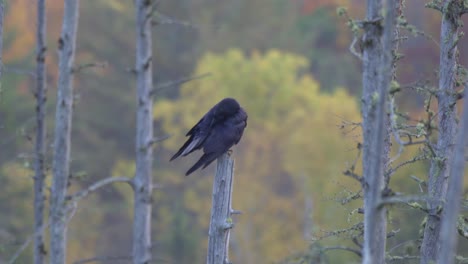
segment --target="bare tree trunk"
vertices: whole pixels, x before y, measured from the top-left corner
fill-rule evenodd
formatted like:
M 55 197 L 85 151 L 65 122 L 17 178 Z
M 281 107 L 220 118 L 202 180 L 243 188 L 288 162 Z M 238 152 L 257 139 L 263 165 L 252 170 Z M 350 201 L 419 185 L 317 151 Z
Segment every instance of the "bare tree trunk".
M 213 183 L 212 203 L 210 224 L 209 229 L 209 237 L 207 259 L 207 264 L 229 264 L 229 243 L 230 231 L 233 226 L 231 215 L 233 211 L 232 206 L 233 172 L 233 161 L 228 153 L 224 153 L 217 161 L 217 165 L 216 174 Z
M 363 49 L 363 94 L 362 98 L 363 132 L 364 139 L 363 152 L 364 228 L 363 263 L 384 263 L 385 255 L 387 221 L 385 207 L 379 205 L 386 182 L 384 175 L 384 170 L 387 163 L 390 144 L 389 138 L 388 119 L 386 112 L 388 88 L 392 78 L 392 50 L 394 46 L 394 31 L 396 20 L 396 10 L 400 1 L 388 1 L 388 9 L 384 27 L 382 27 L 380 12 L 382 11 L 382 0 L 369 0 L 367 6 L 367 20 L 364 24 Z
M 2 55 L 3 49 L 3 35 L 4 17 L 4 0 L 0 0 L 0 79 L 3 75 L 3 59 Z M 0 87 L 1 89 L 1 85 Z
M 137 106 L 136 157 L 136 174 L 133 180 L 134 188 L 134 215 L 133 238 L 133 264 L 146 264 L 150 263 L 152 258 L 151 251 L 151 238 L 152 182 L 153 138 L 153 100 L 151 95 L 152 91 L 152 42 L 151 21 L 153 4 L 151 0 L 136 0 L 136 54 L 137 95 Z
M 50 239 L 51 243 L 50 250 L 50 264 L 62 264 L 66 262 L 67 222 L 66 210 L 67 206 L 65 198 L 66 198 L 67 188 L 70 171 L 71 127 L 73 100 L 73 69 L 79 9 L 79 0 L 65 0 L 63 22 L 61 35 L 58 42 L 59 54 L 59 69 L 58 90 L 55 125 L 54 146 L 53 175 L 51 193 L 50 228 Z
M 46 100 L 46 67 L 45 63 L 46 43 L 46 25 L 45 0 L 38 0 L 37 9 L 37 30 L 36 35 L 37 39 L 36 56 L 36 61 L 37 65 L 36 72 L 36 86 L 35 97 L 37 102 L 36 111 L 36 136 L 35 153 L 36 157 L 35 164 L 34 189 L 34 231 L 35 235 L 34 244 L 34 264 L 43 264 L 46 253 L 44 241 L 44 207 L 45 197 L 44 192 L 45 170 L 46 138 L 45 114 Z
M 463 0 L 445 0 L 442 9 L 442 14 L 440 44 L 439 88 L 437 93 L 438 107 L 438 137 L 436 145 L 432 148 L 434 156 L 432 159 L 429 174 L 428 188 L 429 202 L 427 203 L 429 212 L 426 221 L 421 249 L 421 263 L 425 264 L 436 261 L 439 248 L 439 238 L 441 223 L 440 219 L 441 215 L 440 201 L 446 198 L 448 180 L 450 168 L 450 162 L 452 155 L 455 136 L 456 126 L 455 96 L 454 85 L 457 74 L 457 44 L 459 36 L 459 30 L 461 13 L 460 11 L 463 6 Z
M 455 144 L 454 156 L 451 165 L 451 178 L 448 184 L 448 194 L 443 214 L 440 238 L 441 245 L 439 259 L 437 263 L 453 264 L 456 253 L 457 243 L 457 235 L 456 231 L 457 227 L 457 221 L 460 210 L 460 204 L 462 197 L 465 162 L 465 148 L 468 141 L 468 106 L 465 102 L 460 126 L 458 133 L 458 138 L 456 146 Z M 468 84 L 465 83 L 464 99 L 468 98 Z
M 381 43 L 382 27 L 379 20 L 382 19 L 379 12 L 382 10 L 382 0 L 368 0 L 367 5 L 367 22 L 364 26 L 363 47 L 363 80 L 362 111 L 363 121 L 362 125 L 363 133 L 363 154 L 362 162 L 363 166 L 364 212 L 364 228 L 363 263 L 381 263 L 373 260 L 382 259 L 384 254 L 385 246 L 386 219 L 384 210 L 379 211 L 377 215 L 372 208 L 374 205 L 373 196 L 380 194 L 384 183 L 384 179 L 379 171 L 375 176 L 378 179 L 372 179 L 374 169 L 379 170 L 386 159 L 379 153 L 377 154 L 376 146 L 381 146 L 381 142 L 376 142 L 375 130 L 376 118 L 376 108 L 379 102 L 372 98 L 374 94 L 382 95 L 377 84 L 379 81 L 379 70 L 381 63 L 381 56 L 383 48 Z M 375 193 L 371 193 L 373 189 Z

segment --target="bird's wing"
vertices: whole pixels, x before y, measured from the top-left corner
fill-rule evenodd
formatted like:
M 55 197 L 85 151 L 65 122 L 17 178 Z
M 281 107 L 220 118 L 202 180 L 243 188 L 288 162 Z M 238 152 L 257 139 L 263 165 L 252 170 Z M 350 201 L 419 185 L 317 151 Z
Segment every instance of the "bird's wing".
M 175 159 L 180 156 L 180 155 L 185 156 L 196 150 L 201 148 L 208 135 L 204 132 L 200 132 L 202 133 L 195 133 L 190 136 L 190 137 L 178 151 L 171 157 L 171 161 Z
M 187 132 L 186 136 L 189 136 L 193 134 L 198 130 L 200 126 L 204 121 L 207 117 L 208 113 L 206 114 L 204 115 L 206 116 L 204 116 Z
M 220 156 L 224 151 L 227 151 L 226 147 L 228 148 L 231 146 L 227 146 L 232 142 L 232 137 L 230 132 L 229 134 L 229 130 L 228 127 L 222 124 L 220 124 L 213 127 L 212 132 L 207 138 L 204 143 L 203 148 L 204 153 L 219 153 Z
M 186 136 L 189 136 L 196 133 L 200 131 L 201 128 L 207 129 L 211 129 L 215 122 L 215 118 L 217 110 L 217 106 L 219 105 L 216 105 L 210 109 L 197 123 L 197 124 L 193 127 L 187 132 Z
M 205 153 L 217 153 L 217 157 L 218 157 L 231 148 L 233 145 L 238 143 L 243 134 L 244 129 L 246 126 L 246 116 L 242 113 L 238 112 L 237 114 L 229 118 L 223 123 L 217 124 L 213 127 L 212 132 L 209 136 L 204 143 L 203 149 Z
M 190 129 L 186 136 L 190 136 L 188 140 L 184 144 L 171 158 L 171 161 L 180 156 L 180 155 L 185 156 L 198 149 L 202 147 L 204 142 L 210 133 L 211 128 L 210 127 L 213 119 L 212 114 L 211 110 L 203 116 L 195 126 Z
M 224 138 L 222 132 L 222 125 L 219 124 L 214 126 L 212 132 L 208 136 L 204 142 L 203 147 L 204 154 L 200 158 L 185 174 L 187 176 L 200 167 L 205 168 L 225 152 L 233 145 L 231 143 L 229 147 L 229 140 L 226 141 L 227 138 Z
M 175 159 L 181 155 L 193 141 L 194 136 L 190 136 L 190 137 L 178 151 L 171 157 L 170 161 L 174 160 Z

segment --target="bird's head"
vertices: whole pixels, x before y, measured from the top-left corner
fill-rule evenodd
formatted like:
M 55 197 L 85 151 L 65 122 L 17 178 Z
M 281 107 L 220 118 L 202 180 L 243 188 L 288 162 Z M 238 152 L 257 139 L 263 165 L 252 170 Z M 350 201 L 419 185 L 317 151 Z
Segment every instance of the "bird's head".
M 218 103 L 216 107 L 216 119 L 221 120 L 229 116 L 231 116 L 235 114 L 239 111 L 240 107 L 239 103 L 234 99 L 232 98 L 225 98 Z

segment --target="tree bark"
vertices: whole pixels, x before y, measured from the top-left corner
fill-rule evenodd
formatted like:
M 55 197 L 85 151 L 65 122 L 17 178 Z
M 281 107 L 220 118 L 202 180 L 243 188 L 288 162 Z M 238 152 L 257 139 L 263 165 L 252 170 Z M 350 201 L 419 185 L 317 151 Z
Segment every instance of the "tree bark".
M 379 103 L 373 99 L 373 95 L 381 95 L 378 85 L 374 85 L 379 83 L 379 69 L 381 62 L 381 56 L 383 49 L 381 39 L 382 31 L 382 27 L 379 21 L 381 17 L 379 13 L 382 9 L 382 0 L 369 0 L 367 3 L 367 16 L 366 18 L 369 22 L 364 25 L 365 32 L 363 38 L 363 79 L 362 112 L 363 120 L 362 124 L 363 134 L 363 145 L 362 162 L 363 166 L 364 212 L 364 228 L 363 263 L 381 263 L 372 260 L 382 259 L 384 254 L 385 245 L 386 219 L 384 209 L 376 213 L 374 208 L 373 196 L 380 193 L 384 184 L 384 180 L 381 173 L 376 174 L 377 179 L 372 179 L 372 174 L 374 170 L 372 166 L 379 170 L 386 159 L 381 154 L 376 152 L 376 147 L 382 143 L 375 142 L 376 138 L 375 134 L 379 130 L 375 130 L 376 116 L 376 107 Z M 374 193 L 371 193 L 374 188 Z
M 46 25 L 45 0 L 38 0 L 37 7 L 37 29 L 36 36 L 37 40 L 36 53 L 36 87 L 35 96 L 37 104 L 36 107 L 36 124 L 35 165 L 34 188 L 34 232 L 35 236 L 34 243 L 34 264 L 42 264 L 46 255 L 46 251 L 44 241 L 44 207 L 45 197 L 44 192 L 45 170 L 46 142 L 45 110 L 46 104 L 46 67 L 45 63 L 46 43 Z
M 4 18 L 4 11 L 5 5 L 4 0 L 0 0 L 0 78 L 3 77 L 3 58 L 2 54 L 3 50 L 3 36 Z M 1 85 L 0 87 L 1 89 Z
M 55 122 L 53 174 L 51 192 L 50 231 L 50 264 L 62 264 L 66 262 L 67 222 L 66 210 L 67 212 L 66 196 L 70 170 L 71 128 L 73 101 L 73 67 L 74 61 L 79 9 L 79 0 L 65 0 L 63 22 L 61 34 L 58 44 L 59 52 L 59 68 L 58 91 Z
M 133 255 L 133 264 L 146 264 L 150 263 L 152 258 L 151 251 L 151 233 L 152 171 L 153 149 L 152 151 L 153 139 L 153 100 L 151 95 L 152 87 L 152 43 L 151 20 L 153 3 L 149 0 L 136 0 L 136 64 L 137 86 L 137 120 L 136 143 L 136 174 L 133 180 L 134 192 Z
M 456 232 L 457 226 L 457 221 L 460 210 L 460 203 L 462 198 L 465 161 L 465 148 L 468 142 L 468 106 L 465 102 L 458 136 L 457 143 L 455 146 L 454 155 L 451 165 L 450 179 L 448 185 L 448 194 L 443 214 L 441 231 L 440 236 L 441 247 L 438 263 L 453 264 L 455 259 L 457 244 L 457 238 L 458 236 Z M 468 84 L 465 83 L 464 99 L 468 98 Z
M 384 28 L 381 23 L 382 0 L 367 1 L 367 20 L 364 24 L 363 49 L 363 94 L 362 98 L 363 132 L 364 143 L 363 148 L 364 230 L 363 263 L 384 263 L 385 255 L 387 221 L 385 207 L 379 205 L 386 182 L 384 175 L 384 170 L 387 164 L 390 146 L 388 120 L 386 112 L 388 90 L 392 77 L 392 51 L 394 47 L 394 31 L 396 20 L 396 10 L 399 6 L 399 1 L 388 1 L 387 13 Z
M 211 216 L 209 230 L 209 237 L 207 259 L 207 264 L 230 264 L 228 255 L 230 231 L 233 226 L 232 219 L 231 220 L 232 206 L 233 172 L 233 161 L 228 153 L 224 153 L 217 161 L 217 167 L 213 185 Z
M 438 101 L 438 135 L 437 142 L 434 147 L 434 156 L 431 161 L 428 184 L 428 194 L 430 198 L 427 204 L 429 213 L 426 221 L 421 249 L 421 263 L 425 264 L 436 261 L 440 245 L 439 239 L 441 223 L 440 219 L 441 215 L 440 201 L 445 199 L 447 193 L 447 189 L 450 166 L 450 162 L 453 152 L 453 147 L 456 128 L 455 93 L 454 86 L 457 73 L 457 44 L 459 36 L 459 20 L 462 14 L 457 9 L 463 7 L 463 1 L 459 0 L 446 0 L 443 2 L 442 13 L 440 47 L 439 88 L 436 96 Z

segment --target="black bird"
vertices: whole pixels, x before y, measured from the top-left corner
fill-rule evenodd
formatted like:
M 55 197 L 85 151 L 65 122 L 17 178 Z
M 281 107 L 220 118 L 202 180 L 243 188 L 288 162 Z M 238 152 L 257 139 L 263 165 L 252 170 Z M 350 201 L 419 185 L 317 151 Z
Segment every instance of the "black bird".
M 189 138 L 174 156 L 172 156 L 171 161 L 175 159 L 181 155 L 185 156 L 196 150 L 203 148 L 204 153 L 201 157 L 185 174 L 187 176 L 202 166 L 204 168 L 231 148 L 231 147 L 239 142 L 243 134 L 244 129 L 247 124 L 247 114 L 235 99 L 231 98 L 225 98 L 209 110 L 193 128 L 189 130 L 186 136 L 190 136 Z

